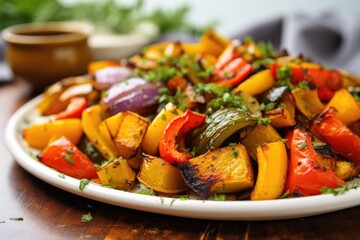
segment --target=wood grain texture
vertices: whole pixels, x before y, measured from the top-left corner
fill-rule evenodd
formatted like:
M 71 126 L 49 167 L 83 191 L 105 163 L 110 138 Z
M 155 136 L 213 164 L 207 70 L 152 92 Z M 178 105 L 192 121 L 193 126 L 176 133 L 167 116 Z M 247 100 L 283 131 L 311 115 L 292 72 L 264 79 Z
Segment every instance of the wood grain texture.
M 332 213 L 311 217 L 287 220 L 269 221 L 213 221 L 182 218 L 137 211 L 105 204 L 77 196 L 54 187 L 30 175 L 20 167 L 6 149 L 3 136 L 6 123 L 13 112 L 27 100 L 32 97 L 29 87 L 24 83 L 19 81 L 15 83 L 0 86 L 0 100 L 2 112 L 0 118 L 0 239 L 49 239 L 155 239 L 159 240 L 166 239 L 198 239 L 202 240 L 225 239 L 360 239 L 360 206 Z M 90 222 L 82 223 L 80 217 L 90 212 L 93 218 Z M 12 220 L 12 218 L 24 218 L 20 221 Z

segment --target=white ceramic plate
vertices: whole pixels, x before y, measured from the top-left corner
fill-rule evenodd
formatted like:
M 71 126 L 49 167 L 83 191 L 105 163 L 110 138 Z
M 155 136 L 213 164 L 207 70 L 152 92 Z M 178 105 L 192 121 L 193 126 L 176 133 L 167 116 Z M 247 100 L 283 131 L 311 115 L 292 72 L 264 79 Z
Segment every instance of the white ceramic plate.
M 8 148 L 15 158 L 18 163 L 27 171 L 36 177 L 48 183 L 64 190 L 87 198 L 114 205 L 138 210 L 169 215 L 192 218 L 226 220 L 265 220 L 284 219 L 302 217 L 325 213 L 360 205 L 360 189 L 355 190 L 351 190 L 342 195 L 334 196 L 330 194 L 309 197 L 259 201 L 224 201 L 202 200 L 183 200 L 164 197 L 151 196 L 122 191 L 103 187 L 97 184 L 91 183 L 85 187 L 84 191 L 79 190 L 79 180 L 68 176 L 61 178 L 58 172 L 48 167 L 31 157 L 29 153 L 31 151 L 24 142 L 21 135 L 22 129 L 27 125 L 26 120 L 36 114 L 35 105 L 39 102 L 41 95 L 26 104 L 22 107 L 12 116 L 7 125 L 5 134 L 5 138 Z M 353 181 L 360 181 L 359 178 Z

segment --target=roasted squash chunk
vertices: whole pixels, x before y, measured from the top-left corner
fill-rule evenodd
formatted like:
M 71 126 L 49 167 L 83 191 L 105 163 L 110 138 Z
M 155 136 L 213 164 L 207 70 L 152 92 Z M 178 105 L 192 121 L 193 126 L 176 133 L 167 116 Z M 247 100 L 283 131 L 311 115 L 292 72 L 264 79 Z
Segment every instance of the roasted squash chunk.
M 344 180 L 350 180 L 357 176 L 360 172 L 360 164 L 355 163 L 346 161 L 338 160 L 336 163 L 335 174 Z
M 212 194 L 225 194 L 238 192 L 253 187 L 254 181 L 253 171 L 248 154 L 244 146 L 240 144 L 226 147 L 210 151 L 197 157 L 191 159 L 180 166 L 180 170 L 186 182 L 192 189 L 203 197 L 208 198 Z
M 127 111 L 128 112 L 122 112 L 122 118 L 121 122 L 118 127 L 114 141 L 120 155 L 121 156 L 127 159 L 131 158 L 131 157 L 135 156 L 140 146 L 149 125 L 149 121 L 143 117 L 135 113 Z
M 103 185 L 112 187 L 118 189 L 126 190 L 130 190 L 133 186 L 135 181 L 136 175 L 135 171 L 129 166 L 126 160 L 120 157 L 116 159 L 110 160 L 104 165 L 97 169 L 97 174 L 100 180 Z
M 147 187 L 152 189 L 158 192 L 170 194 L 174 194 L 183 192 L 190 188 L 185 182 L 178 168 L 172 165 L 161 158 L 149 155 L 144 154 L 143 159 L 140 170 L 137 176 L 138 181 Z

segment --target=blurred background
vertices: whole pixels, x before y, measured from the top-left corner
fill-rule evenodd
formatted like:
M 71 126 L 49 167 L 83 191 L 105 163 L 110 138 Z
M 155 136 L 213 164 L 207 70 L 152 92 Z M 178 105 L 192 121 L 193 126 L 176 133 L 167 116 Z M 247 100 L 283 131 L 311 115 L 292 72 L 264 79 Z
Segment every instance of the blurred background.
M 347 19 L 357 23 L 355 27 L 359 28 L 359 18 L 355 18 L 360 15 L 360 0 L 304 0 L 300 1 L 276 0 L 254 0 L 250 1 L 240 0 L 235 1 L 231 0 L 174 0 L 170 1 L 164 0 L 101 0 L 96 1 L 82 0 L 0 0 L 0 30 L 15 24 L 33 22 L 78 20 L 89 22 L 95 26 L 95 34 L 97 38 L 90 39 L 90 44 L 93 48 L 104 45 L 118 44 L 123 40 L 129 42 L 137 42 L 136 49 L 142 47 L 150 42 L 172 39 L 192 41 L 196 41 L 204 30 L 209 27 L 215 28 L 219 33 L 229 37 L 242 37 L 247 34 L 255 34 L 255 39 L 274 41 L 275 47 L 280 48 L 286 44 L 297 53 L 304 50 L 294 48 L 283 35 L 284 23 L 289 22 L 292 15 L 300 14 L 302 19 L 306 17 L 309 21 L 319 22 L 319 16 L 328 16 L 329 12 L 334 23 L 336 35 L 330 48 L 335 44 L 344 43 L 348 36 L 341 30 L 350 28 Z M 107 35 L 127 35 L 136 33 L 135 38 L 127 38 L 111 40 L 103 37 Z M 9 73 L 3 63 L 0 67 L 0 79 L 9 79 Z M 4 44 L 0 41 L 0 59 L 4 59 Z M 127 47 L 130 52 L 124 52 L 124 56 L 117 55 L 120 58 L 129 55 L 136 51 Z M 321 23 L 328 24 L 329 18 L 320 18 Z M 349 63 L 350 69 L 356 69 L 354 63 Z M 338 61 L 331 62 L 327 64 L 338 66 Z M 335 56 L 344 62 L 342 54 Z M 356 35 L 351 37 L 359 40 L 360 36 Z M 347 47 L 352 49 L 360 44 Z M 95 60 L 104 56 L 94 57 Z M 355 32 L 352 28 L 348 32 Z M 340 32 L 336 32 L 339 28 Z

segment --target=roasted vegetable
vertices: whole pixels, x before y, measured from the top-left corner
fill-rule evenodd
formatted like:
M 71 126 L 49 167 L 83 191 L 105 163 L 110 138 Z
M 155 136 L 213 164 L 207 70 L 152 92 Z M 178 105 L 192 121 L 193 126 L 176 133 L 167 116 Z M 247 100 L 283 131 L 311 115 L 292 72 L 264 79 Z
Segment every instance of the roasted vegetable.
M 307 119 L 311 120 L 325 108 L 324 104 L 319 100 L 318 94 L 316 89 L 311 89 L 310 87 L 306 87 L 305 89 L 300 88 L 296 88 L 291 92 L 293 97 L 294 97 L 296 107 L 302 114 L 306 116 Z
M 112 138 L 118 151 L 119 155 L 126 159 L 128 159 L 136 155 L 140 147 L 148 126 L 149 126 L 149 121 L 137 114 L 132 112 L 124 112 L 120 114 L 120 119 L 115 126 L 109 126 L 108 124 L 108 129 L 111 128 L 111 132 L 116 132 L 116 135 Z
M 262 145 L 268 143 L 275 142 L 281 139 L 281 137 L 278 133 L 271 125 L 265 126 L 261 124 L 260 124 L 251 130 L 251 132 L 240 142 L 244 145 L 248 152 L 251 158 L 255 160 L 257 159 L 257 148 Z
M 99 127 L 102 121 L 103 121 L 103 117 L 104 113 L 100 105 L 93 105 L 83 111 L 81 121 L 82 128 L 84 132 L 88 138 L 95 147 L 103 156 L 106 159 L 117 156 L 117 152 L 114 146 L 105 144 L 111 142 L 108 140 L 104 140 L 100 134 L 99 131 Z
M 133 186 L 136 178 L 136 174 L 134 170 L 130 167 L 125 159 L 120 157 L 109 161 L 99 168 L 96 172 L 101 182 L 105 186 L 109 186 L 118 189 L 126 190 L 130 190 Z
M 168 162 L 172 164 L 179 163 L 183 163 L 192 157 L 191 153 L 184 150 L 185 146 L 185 135 L 196 128 L 200 126 L 204 122 L 206 117 L 205 115 L 196 113 L 188 109 L 185 113 L 173 119 L 167 126 L 164 131 L 163 135 L 160 140 L 159 147 L 160 156 Z
M 157 115 L 151 123 L 148 128 L 142 142 L 142 147 L 144 152 L 151 155 L 155 155 L 158 153 L 159 149 L 159 143 L 165 129 L 169 122 L 176 117 L 184 113 L 173 104 L 172 103 L 168 103 Z
M 74 118 L 81 118 L 82 114 L 82 113 L 88 106 L 87 100 L 83 97 L 74 97 L 70 99 L 70 102 L 65 110 L 57 114 L 56 117 L 57 120 L 61 119 Z
M 244 92 L 252 96 L 262 93 L 270 89 L 270 88 L 274 86 L 275 82 L 270 70 L 267 69 L 259 72 L 249 77 L 248 79 L 241 83 L 235 88 L 233 90 L 234 93 Z
M 293 126 L 296 124 L 295 115 L 295 106 L 294 101 L 291 95 L 290 94 L 286 94 L 282 99 L 282 104 L 278 107 L 272 110 L 268 111 L 266 111 L 264 115 L 270 119 L 271 121 L 270 123 L 273 127 L 278 128 L 288 127 Z
M 325 109 L 313 122 L 313 127 L 318 134 L 325 139 L 326 142 L 332 147 L 335 152 L 348 159 L 356 163 L 360 163 L 360 137 L 353 133 L 346 126 L 336 115 L 336 110 L 331 107 Z
M 355 122 L 359 120 L 360 118 L 360 107 L 353 96 L 344 88 L 339 90 L 338 90 L 330 101 L 327 105 L 327 107 L 334 107 L 337 111 L 336 115 L 343 123 L 347 125 Z
M 358 163 L 351 162 L 347 161 L 339 160 L 337 161 L 336 162 L 336 167 L 334 171 L 336 175 L 345 180 L 350 180 L 356 177 L 360 172 L 360 164 Z
M 283 192 L 286 180 L 287 168 L 287 154 L 285 144 L 281 141 L 278 141 L 270 143 L 264 144 L 258 147 L 257 146 L 257 151 L 258 173 L 255 186 L 250 196 L 251 200 L 262 200 L 275 199 L 281 196 Z
M 92 179 L 97 177 L 95 168 L 92 162 L 72 143 L 65 137 L 62 137 L 52 142 L 41 154 L 40 157 L 40 161 L 46 165 L 57 170 L 62 173 L 80 179 L 86 178 L 87 179 Z
M 68 139 L 75 145 L 78 143 L 82 136 L 83 132 L 81 125 L 81 121 L 78 119 L 65 119 L 59 120 L 44 123 L 40 124 L 36 124 L 26 128 L 23 131 L 23 137 L 24 139 L 30 147 L 35 148 L 41 150 L 45 148 L 49 143 L 50 139 L 56 139 L 62 136 L 64 136 Z
M 248 112 L 241 111 L 236 109 L 226 108 L 228 109 L 219 110 L 210 116 L 207 121 L 207 125 L 203 128 L 199 130 L 198 136 L 195 138 L 194 143 L 196 150 L 198 154 L 202 154 L 210 150 L 215 149 L 221 147 L 222 143 L 228 138 L 235 133 L 242 130 L 255 127 L 257 122 L 256 118 L 252 117 Z
M 216 194 L 233 193 L 245 190 L 253 187 L 254 181 L 253 170 L 248 155 L 244 146 L 239 144 L 240 145 L 231 146 L 218 149 L 211 151 L 192 159 L 180 165 L 180 170 L 187 184 L 195 191 L 203 197 L 207 198 L 212 194 Z
M 342 179 L 335 175 L 335 173 L 330 170 L 323 167 L 319 162 L 319 157 L 313 147 L 310 136 L 307 132 L 297 127 L 294 131 L 291 143 L 291 152 L 286 185 L 286 189 L 296 196 L 304 196 L 317 195 L 321 193 L 322 188 L 326 187 L 329 188 L 335 188 L 347 184 Z
M 153 156 L 144 154 L 143 159 L 140 170 L 137 176 L 138 181 L 147 187 L 161 193 L 173 194 L 180 193 L 185 191 L 190 188 L 185 182 L 178 168 L 172 165 L 166 161 L 158 157 Z

